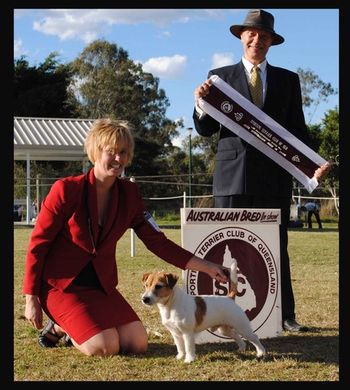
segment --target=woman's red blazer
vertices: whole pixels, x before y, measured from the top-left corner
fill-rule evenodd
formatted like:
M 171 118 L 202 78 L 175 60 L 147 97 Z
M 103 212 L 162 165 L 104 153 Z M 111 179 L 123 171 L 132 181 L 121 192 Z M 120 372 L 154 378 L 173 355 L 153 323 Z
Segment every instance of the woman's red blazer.
M 193 254 L 168 239 L 164 234 L 153 227 L 147 222 L 144 216 L 144 205 L 137 184 L 124 179 L 116 179 L 111 196 L 107 220 L 98 238 L 98 221 L 97 202 L 94 173 L 92 168 L 86 175 L 73 176 L 61 179 L 55 182 L 44 200 L 32 233 L 26 257 L 25 270 L 23 289 L 24 294 L 38 295 L 43 281 L 61 290 L 65 290 L 88 262 L 92 261 L 101 285 L 108 295 L 118 284 L 118 276 L 116 264 L 117 242 L 128 228 L 132 228 L 148 249 L 164 260 L 184 270 L 186 264 Z

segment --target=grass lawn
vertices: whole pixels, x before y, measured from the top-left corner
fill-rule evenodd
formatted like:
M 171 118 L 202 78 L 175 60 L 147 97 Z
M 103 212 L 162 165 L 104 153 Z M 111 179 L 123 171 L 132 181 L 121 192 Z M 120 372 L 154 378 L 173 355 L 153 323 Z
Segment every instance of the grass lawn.
M 130 257 L 130 231 L 118 242 L 119 289 L 133 306 L 149 331 L 149 350 L 145 356 L 114 356 L 110 358 L 86 357 L 73 348 L 61 347 L 44 350 L 40 348 L 37 342 L 38 331 L 34 330 L 25 320 L 23 315 L 25 299 L 21 292 L 25 254 L 32 228 L 14 228 L 14 381 L 21 381 L 339 381 L 339 323 L 338 306 L 339 302 L 338 287 L 339 269 L 338 234 L 337 225 L 325 223 L 323 231 L 302 229 L 289 231 L 289 251 L 291 260 L 292 276 L 298 322 L 310 326 L 310 332 L 298 334 L 283 333 L 281 337 L 266 339 L 262 341 L 268 352 L 267 358 L 261 361 L 256 359 L 254 349 L 250 345 L 246 352 L 238 353 L 234 343 L 207 344 L 197 345 L 197 359 L 192 365 L 175 360 L 176 350 L 171 337 L 161 323 L 158 311 L 155 307 L 146 307 L 141 304 L 140 297 L 143 291 L 141 280 L 143 273 L 163 269 L 181 275 L 181 271 L 159 259 L 146 249 L 141 241 L 136 239 L 136 257 Z M 180 244 L 180 229 L 163 229 L 166 235 Z

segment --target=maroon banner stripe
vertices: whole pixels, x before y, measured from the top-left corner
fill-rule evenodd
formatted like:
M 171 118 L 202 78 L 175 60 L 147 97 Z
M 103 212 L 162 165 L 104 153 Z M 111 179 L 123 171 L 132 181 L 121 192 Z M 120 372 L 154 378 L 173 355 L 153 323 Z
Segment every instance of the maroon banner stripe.
M 253 135 L 288 161 L 310 178 L 314 176 L 315 170 L 320 167 L 308 157 L 278 135 L 272 129 L 255 117 L 230 97 L 224 93 L 214 85 L 211 85 L 209 94 L 203 98 L 203 99 L 251 134 Z

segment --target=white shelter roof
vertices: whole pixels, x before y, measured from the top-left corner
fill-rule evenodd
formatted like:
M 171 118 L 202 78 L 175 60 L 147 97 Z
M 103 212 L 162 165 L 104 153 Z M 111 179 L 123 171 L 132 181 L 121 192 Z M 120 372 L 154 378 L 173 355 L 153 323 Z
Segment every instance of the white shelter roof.
M 85 138 L 95 119 L 50 118 L 20 117 L 14 117 L 14 160 L 26 160 L 28 155 L 30 160 L 57 160 L 55 161 L 67 160 L 71 161 L 76 160 L 83 160 L 86 155 L 83 149 L 83 145 Z

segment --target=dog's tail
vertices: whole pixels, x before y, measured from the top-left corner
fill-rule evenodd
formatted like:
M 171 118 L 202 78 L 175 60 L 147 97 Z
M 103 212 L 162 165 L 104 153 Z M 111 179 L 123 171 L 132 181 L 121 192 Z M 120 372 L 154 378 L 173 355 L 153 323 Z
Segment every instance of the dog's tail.
M 238 277 L 237 274 L 237 260 L 233 258 L 232 257 L 233 262 L 230 268 L 230 279 L 231 281 L 229 290 L 228 295 L 230 298 L 235 299 L 235 297 L 237 294 Z

